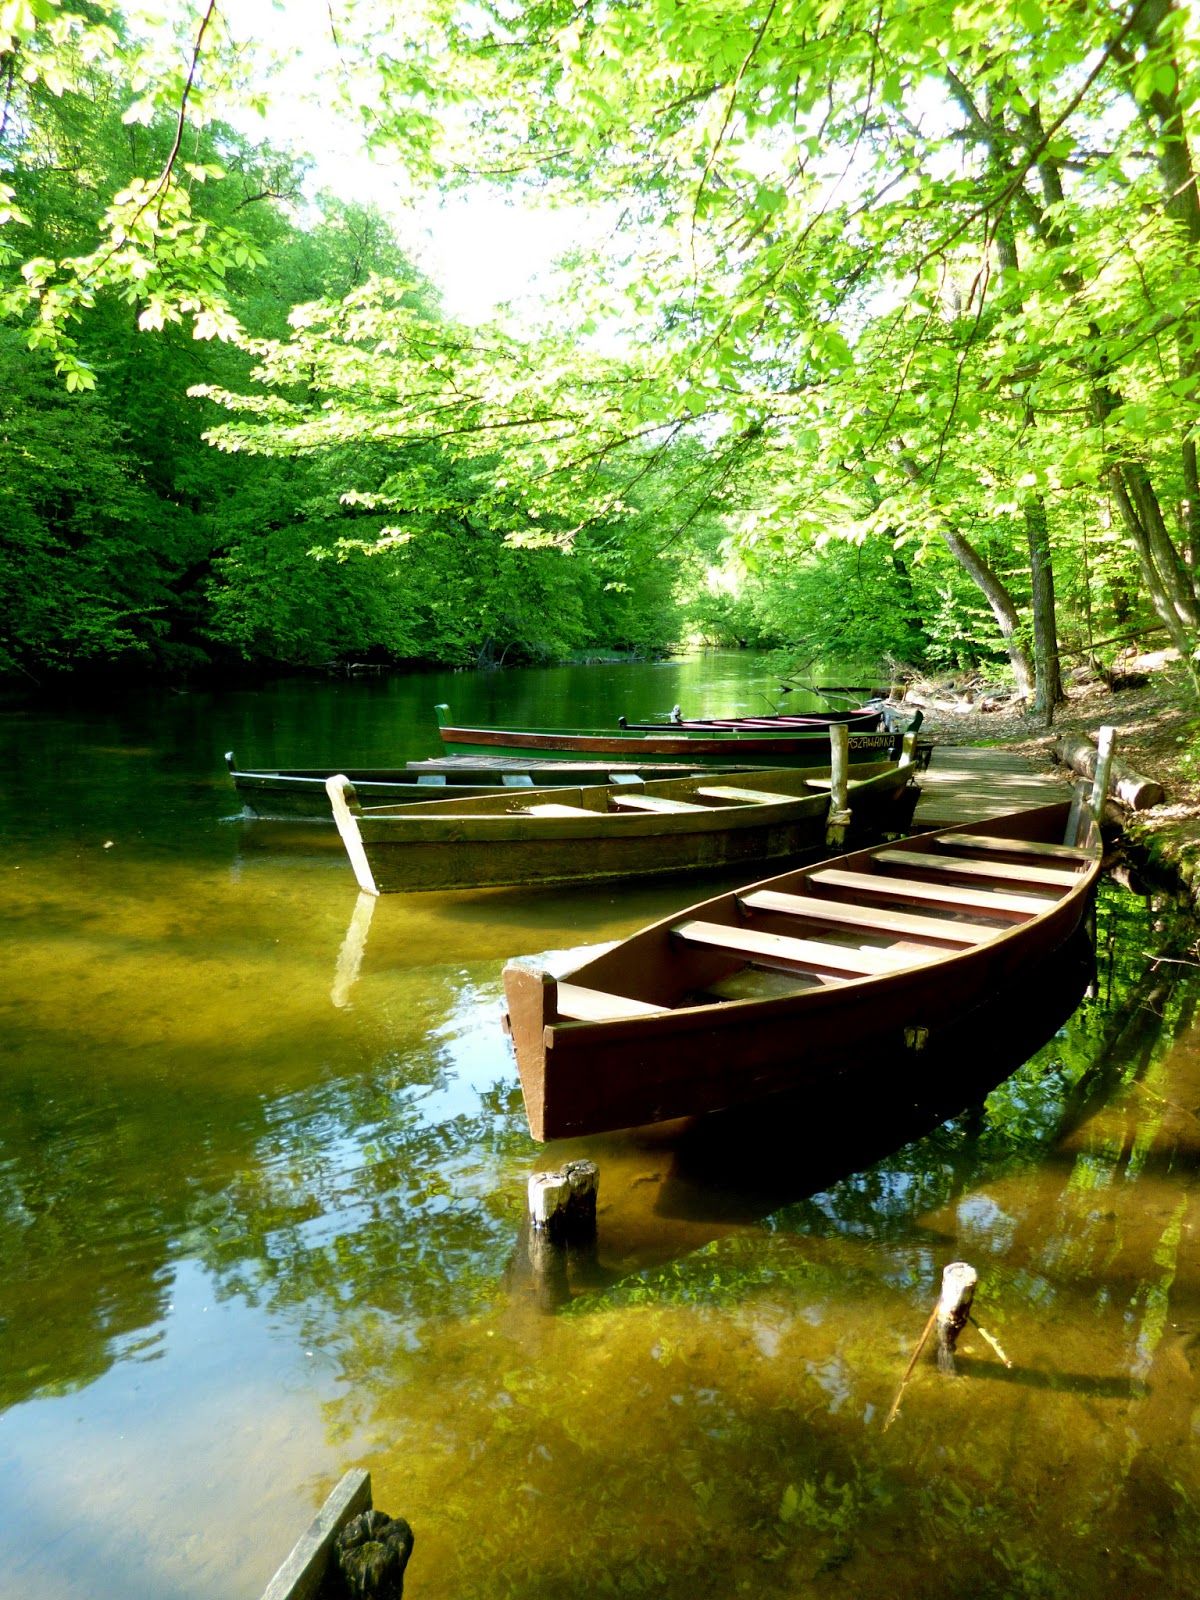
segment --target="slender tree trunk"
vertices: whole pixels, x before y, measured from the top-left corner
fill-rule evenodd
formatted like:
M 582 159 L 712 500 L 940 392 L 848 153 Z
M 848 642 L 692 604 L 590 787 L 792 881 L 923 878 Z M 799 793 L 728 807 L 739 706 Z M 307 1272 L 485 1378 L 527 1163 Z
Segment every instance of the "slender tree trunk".
M 1015 606 L 1003 581 L 963 534 L 943 519 L 940 534 L 948 549 L 980 589 L 988 603 L 1003 639 L 1019 696 L 1028 701 L 1034 696 L 1035 669 L 1033 663 L 1020 641 L 1020 620 Z
M 1032 584 L 1033 633 L 1036 689 L 1032 710 L 1043 717 L 1047 726 L 1052 723 L 1055 707 L 1065 699 L 1058 646 L 1054 578 L 1046 507 L 1042 495 L 1029 495 L 1025 503 L 1024 515 Z
M 1109 462 L 1106 475 L 1124 525 L 1134 545 L 1152 603 L 1185 658 L 1191 654 L 1188 631 L 1194 632 L 1200 623 L 1195 591 L 1166 530 L 1156 492 L 1142 464 L 1127 459 Z M 1093 413 L 1100 427 L 1119 401 L 1102 381 L 1093 387 Z
M 1055 706 L 1064 698 L 1059 661 L 1053 566 L 1045 502 L 1040 495 L 1032 494 L 1025 501 L 1025 523 L 1031 582 L 1034 654 L 1031 670 L 1024 655 L 1020 667 L 1013 661 L 1019 684 L 1023 672 L 1033 677 L 1033 709 L 1051 723 Z M 998 107 L 1007 103 L 1003 78 L 996 80 L 981 109 L 964 83 L 952 74 L 950 87 L 984 142 L 991 171 L 1003 193 L 1013 172 L 1012 156 L 1013 138 Z M 1015 282 L 1019 269 L 1016 229 L 1008 201 L 993 225 L 998 289 Z M 997 608 L 996 589 L 999 579 L 988 568 L 989 578 L 981 584 L 1010 646 L 1010 660 L 1015 642 L 1011 624 Z M 1033 427 L 1035 415 L 1027 409 L 1026 424 Z M 1008 604 L 1015 620 L 1015 609 L 1006 594 Z
M 1004 582 L 965 535 L 960 532 L 943 513 L 938 513 L 939 533 L 950 552 L 982 592 L 989 605 L 1004 642 L 1018 694 L 1027 701 L 1034 697 L 1034 664 L 1020 640 L 1020 619 L 1015 605 Z M 921 468 L 900 446 L 898 453 L 901 468 L 910 482 L 919 483 L 922 477 Z

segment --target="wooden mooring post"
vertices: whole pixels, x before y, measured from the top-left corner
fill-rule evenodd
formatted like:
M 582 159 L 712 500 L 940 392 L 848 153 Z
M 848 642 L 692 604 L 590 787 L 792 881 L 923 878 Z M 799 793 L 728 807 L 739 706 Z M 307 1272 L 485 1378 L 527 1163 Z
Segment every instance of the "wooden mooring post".
M 1098 826 L 1102 820 L 1104 807 L 1109 789 L 1114 757 L 1115 730 L 1111 725 L 1101 726 L 1098 734 L 1096 763 L 1090 800 L 1090 807 Z
M 978 1274 L 970 1264 L 961 1261 L 949 1263 L 943 1270 L 940 1295 L 911 1354 L 883 1426 L 885 1432 L 895 1420 L 904 1394 L 928 1339 L 936 1331 L 938 1371 L 948 1375 L 956 1374 L 954 1354 L 958 1337 L 969 1320 L 1007 1368 L 1011 1363 L 996 1339 L 978 1324 L 971 1315 Z
M 830 798 L 826 829 L 826 841 L 829 846 L 836 847 L 844 843 L 851 819 L 848 803 L 848 727 L 843 723 L 830 724 Z
M 596 1219 L 599 1173 L 597 1165 L 587 1159 L 567 1163 L 560 1169 L 532 1174 L 527 1181 L 527 1215 L 517 1251 L 518 1264 L 527 1268 L 536 1306 L 544 1313 L 554 1313 L 571 1298 L 571 1273 L 589 1274 L 594 1263 L 596 1240 Z
M 954 1351 L 958 1337 L 969 1318 L 978 1278 L 976 1270 L 966 1262 L 952 1262 L 943 1269 L 941 1295 L 936 1309 L 937 1361 L 939 1371 L 951 1375 L 955 1373 Z
M 553 1243 L 586 1242 L 595 1236 L 599 1172 L 596 1163 L 589 1160 L 575 1160 L 558 1170 L 532 1174 L 528 1180 L 527 1193 L 530 1223 L 535 1232 L 543 1232 Z

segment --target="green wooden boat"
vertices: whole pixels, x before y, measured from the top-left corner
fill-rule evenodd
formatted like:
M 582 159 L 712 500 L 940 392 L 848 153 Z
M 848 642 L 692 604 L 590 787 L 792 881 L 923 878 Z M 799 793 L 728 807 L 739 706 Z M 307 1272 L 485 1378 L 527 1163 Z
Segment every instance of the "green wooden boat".
M 339 774 L 327 783 L 334 815 L 361 890 L 372 893 L 520 885 L 583 883 L 792 858 L 820 853 L 830 847 L 832 778 L 829 766 L 596 785 L 516 795 L 469 798 L 363 811 L 350 778 Z M 846 836 L 863 839 L 907 831 L 918 796 L 911 742 L 899 761 L 860 765 L 845 786 L 845 806 L 833 805 L 833 848 Z

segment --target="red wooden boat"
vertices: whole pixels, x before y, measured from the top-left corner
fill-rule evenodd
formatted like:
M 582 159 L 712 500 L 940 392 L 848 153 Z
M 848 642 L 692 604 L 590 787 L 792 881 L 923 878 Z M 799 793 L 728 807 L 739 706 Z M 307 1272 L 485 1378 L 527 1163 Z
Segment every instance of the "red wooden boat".
M 818 725 L 786 719 L 758 719 L 728 726 L 671 724 L 621 729 L 466 726 L 450 723 L 448 705 L 436 706 L 440 736 L 448 753 L 513 757 L 552 756 L 557 759 L 620 760 L 642 763 L 664 760 L 704 766 L 734 762 L 768 767 L 817 765 L 828 748 L 830 726 L 844 719 L 831 717 Z M 851 762 L 899 759 L 904 732 L 878 728 L 882 713 L 877 711 L 874 730 L 850 723 L 848 753 Z M 919 714 L 905 731 L 914 732 L 920 721 Z
M 1016 982 L 1068 939 L 1089 909 L 1101 862 L 1100 836 L 1090 810 L 1078 799 L 876 846 L 749 885 L 678 912 L 559 977 L 519 962 L 505 967 L 506 1029 L 512 1036 L 531 1132 L 547 1140 L 724 1109 L 809 1085 L 859 1081 L 867 1091 L 875 1074 L 912 1071 L 921 1044 L 974 1009 L 1000 983 Z

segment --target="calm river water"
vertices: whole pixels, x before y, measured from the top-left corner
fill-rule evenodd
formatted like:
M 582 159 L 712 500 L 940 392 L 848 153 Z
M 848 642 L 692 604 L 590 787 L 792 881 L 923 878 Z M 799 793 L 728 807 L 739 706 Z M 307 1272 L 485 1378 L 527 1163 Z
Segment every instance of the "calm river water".
M 379 764 L 437 752 L 433 703 L 482 719 L 585 723 L 627 712 L 763 710 L 775 685 L 751 655 L 607 666 L 134 697 L 90 711 L 0 710 L 3 770 L 0 1206 L 0 1600 L 225 1600 L 255 1596 L 344 1468 L 369 1466 L 377 1504 L 415 1527 L 410 1600 L 639 1596 L 1193 1596 L 1200 1592 L 1200 1264 L 1197 1260 L 1200 1052 L 1194 968 L 1148 961 L 1168 945 L 1159 904 L 1112 886 L 1101 897 L 1096 995 L 1076 1005 L 1086 974 L 1073 960 L 1036 991 L 997 997 L 996 1015 L 914 1083 L 910 1067 L 861 1100 L 554 1147 L 551 1157 L 588 1153 L 602 1168 L 599 1251 L 570 1265 L 569 1299 L 533 1279 L 520 1242 L 525 1178 L 548 1158 L 529 1138 L 498 1006 L 505 958 L 611 940 L 712 890 L 719 878 L 606 890 L 476 893 L 360 901 L 340 847 L 314 848 L 238 820 L 221 755 L 231 747 L 244 764 Z M 977 1316 L 1012 1366 L 969 1327 L 956 1380 L 921 1362 L 890 1430 L 883 1422 L 948 1260 L 978 1267 Z

